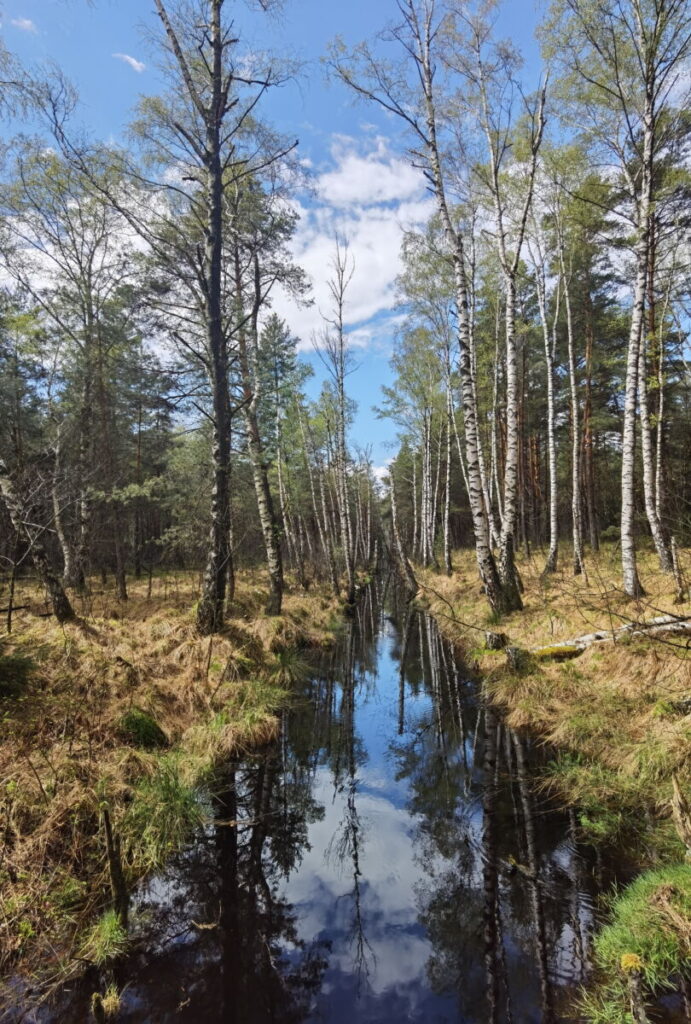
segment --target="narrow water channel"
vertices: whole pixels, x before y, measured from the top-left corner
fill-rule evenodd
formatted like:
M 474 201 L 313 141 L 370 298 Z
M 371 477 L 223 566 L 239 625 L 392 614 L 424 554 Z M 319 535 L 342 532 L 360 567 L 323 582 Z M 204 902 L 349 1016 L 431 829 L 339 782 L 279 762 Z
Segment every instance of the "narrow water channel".
M 133 917 L 140 937 L 136 953 L 116 972 L 118 986 L 125 986 L 119 1021 L 360 1024 L 409 1021 L 496 1024 L 567 1021 L 578 985 L 585 980 L 596 892 L 610 881 L 590 851 L 579 847 L 573 815 L 555 810 L 531 779 L 543 754 L 481 707 L 476 688 L 428 615 L 396 611 L 382 584 L 371 587 L 335 648 L 323 656 L 296 687 L 296 703 L 284 716 L 279 741 L 266 753 L 229 765 L 214 805 L 214 824 L 139 894 Z M 66 1022 L 87 1020 L 87 992 L 72 991 L 45 1020 Z

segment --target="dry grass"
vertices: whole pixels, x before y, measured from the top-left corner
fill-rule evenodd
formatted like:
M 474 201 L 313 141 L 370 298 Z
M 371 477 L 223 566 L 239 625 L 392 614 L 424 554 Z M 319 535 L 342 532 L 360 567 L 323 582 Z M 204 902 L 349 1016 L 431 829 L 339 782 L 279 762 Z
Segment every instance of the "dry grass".
M 691 603 L 674 605 L 674 581 L 657 570 L 652 552 L 642 553 L 640 571 L 647 597 L 631 603 L 621 591 L 618 552 L 610 547 L 588 562 L 587 577 L 574 577 L 564 570 L 545 580 L 538 561 L 521 562 L 520 569 L 525 584 L 524 609 L 493 622 L 479 588 L 473 553 L 456 552 L 454 575 L 450 578 L 420 570 L 423 602 L 438 619 L 442 629 L 478 663 L 491 698 L 505 710 L 509 726 L 530 729 L 567 754 L 558 759 L 551 780 L 569 801 L 580 801 L 591 834 L 613 839 L 623 825 L 622 815 L 655 812 L 657 820 L 668 822 L 673 774 L 688 793 L 691 782 L 691 715 L 678 711 L 675 702 L 691 695 L 691 652 L 684 638 L 653 639 L 629 638 L 593 645 L 574 660 L 533 662 L 527 671 L 517 674 L 509 671 L 504 653 L 484 651 L 484 630 L 504 631 L 513 645 L 527 649 L 574 638 L 587 632 L 611 630 L 631 621 L 642 621 L 662 614 L 691 615 Z M 680 552 L 686 569 L 691 565 L 691 551 Z
M 79 607 L 80 621 L 63 627 L 40 615 L 45 609 L 41 596 L 29 582 L 18 587 L 15 604 L 30 606 L 15 613 L 12 636 L 0 638 L 0 966 L 8 971 L 40 962 L 42 975 L 64 976 L 86 929 L 110 899 L 101 815 L 105 805 L 123 838 L 143 784 L 153 788 L 162 777 L 168 778 L 171 800 L 179 802 L 179 819 L 165 821 L 173 839 L 191 819 L 188 805 L 194 790 L 221 759 L 270 740 L 277 729 L 275 713 L 285 695 L 270 680 L 278 653 L 288 648 L 327 645 L 338 617 L 338 604 L 323 590 L 289 592 L 282 616 L 268 620 L 262 612 L 265 596 L 259 573 L 239 573 L 238 598 L 226 631 L 209 639 L 195 635 L 193 611 L 199 581 L 195 575 L 171 574 L 153 581 L 150 595 L 146 581 L 130 583 L 128 603 L 118 602 L 112 590 L 94 583 L 92 596 Z M 123 731 L 123 716 L 134 711 L 134 724 L 151 718 L 168 749 L 154 749 Z M 133 842 L 126 853 L 126 870 L 132 883 L 144 868 Z

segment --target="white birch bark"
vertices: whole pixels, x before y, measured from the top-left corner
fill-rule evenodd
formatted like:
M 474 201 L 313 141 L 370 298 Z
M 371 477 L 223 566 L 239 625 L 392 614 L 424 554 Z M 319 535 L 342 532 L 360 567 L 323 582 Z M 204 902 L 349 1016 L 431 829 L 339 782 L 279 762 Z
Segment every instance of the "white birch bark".
M 536 231 L 536 240 L 537 258 L 533 258 L 533 264 L 539 313 L 543 335 L 546 369 L 547 401 L 547 429 L 549 484 L 549 549 L 544 570 L 545 574 L 556 572 L 558 557 L 558 491 L 557 468 L 557 450 L 555 434 L 554 363 L 555 355 L 553 337 L 550 333 L 547 317 L 544 257 L 539 239 Z M 559 309 L 560 289 L 557 283 L 554 320 L 556 326 Z

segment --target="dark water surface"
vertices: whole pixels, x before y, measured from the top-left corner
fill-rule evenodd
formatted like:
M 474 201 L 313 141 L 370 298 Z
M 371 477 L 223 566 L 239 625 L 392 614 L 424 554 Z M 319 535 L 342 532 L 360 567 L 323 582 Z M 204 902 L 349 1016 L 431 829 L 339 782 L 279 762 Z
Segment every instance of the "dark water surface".
M 280 740 L 265 754 L 229 765 L 214 807 L 215 820 L 190 848 L 139 893 L 132 912 L 138 949 L 116 973 L 117 986 L 125 986 L 120 1021 L 353 1024 L 400 1022 L 525 1024 L 572 1020 L 568 1006 L 585 978 L 596 892 L 611 881 L 589 850 L 578 847 L 574 816 L 555 810 L 530 782 L 542 755 L 480 705 L 475 687 L 427 615 L 383 612 L 382 593 L 373 585 L 335 649 L 322 657 L 305 682 L 296 684 L 297 703 L 283 718 Z M 59 1008 L 40 1015 L 41 1021 L 87 1021 L 89 989 L 67 991 Z

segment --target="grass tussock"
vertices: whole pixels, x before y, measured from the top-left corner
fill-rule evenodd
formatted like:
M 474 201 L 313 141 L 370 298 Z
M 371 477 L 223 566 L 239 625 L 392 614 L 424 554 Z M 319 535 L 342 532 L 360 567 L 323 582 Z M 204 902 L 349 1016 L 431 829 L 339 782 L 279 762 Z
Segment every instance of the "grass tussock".
M 0 640 L 0 909 L 0 971 L 30 973 L 36 964 L 56 978 L 85 960 L 101 964 L 119 953 L 121 940 L 116 913 L 108 910 L 111 898 L 102 809 L 107 808 L 120 847 L 123 872 L 128 885 L 164 863 L 202 821 L 207 810 L 202 793 L 221 760 L 271 740 L 277 734 L 277 713 L 287 700 L 286 686 L 299 675 L 302 659 L 293 649 L 327 645 L 339 610 L 337 602 L 321 589 L 286 594 L 283 616 L 268 620 L 264 614 L 265 595 L 258 573 L 239 573 L 237 597 L 225 630 L 212 638 L 198 638 L 193 627 L 198 577 L 179 573 L 129 585 L 130 601 L 119 603 L 113 590 L 94 584 L 90 597 L 75 601 L 81 620 L 63 627 L 40 615 L 46 610 L 43 598 L 30 584 L 20 584 L 14 601 L 28 607 L 15 613 L 13 634 Z

